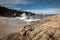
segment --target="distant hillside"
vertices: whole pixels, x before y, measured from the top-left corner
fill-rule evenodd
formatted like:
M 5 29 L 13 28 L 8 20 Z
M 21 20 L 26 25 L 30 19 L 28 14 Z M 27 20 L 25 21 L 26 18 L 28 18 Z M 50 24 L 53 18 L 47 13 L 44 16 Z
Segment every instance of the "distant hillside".
M 5 7 L 0 6 L 0 16 L 9 17 L 14 17 L 21 16 L 22 13 L 26 13 L 24 14 L 31 16 L 36 14 L 33 13 L 24 11 L 20 11 L 11 9 L 9 9 Z

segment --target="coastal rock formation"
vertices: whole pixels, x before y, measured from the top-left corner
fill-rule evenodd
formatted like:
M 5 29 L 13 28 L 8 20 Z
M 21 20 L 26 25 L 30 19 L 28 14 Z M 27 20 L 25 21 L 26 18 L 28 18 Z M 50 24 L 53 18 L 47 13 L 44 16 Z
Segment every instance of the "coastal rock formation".
M 11 9 L 4 7 L 0 6 L 0 16 L 9 17 L 20 17 L 22 13 L 23 14 L 24 13 L 28 16 L 36 15 L 34 13 L 23 11 L 19 10 L 21 11 Z
M 31 24 L 29 25 L 27 25 L 22 28 L 20 28 L 19 32 L 10 34 L 3 38 L 5 39 L 2 40 L 60 40 L 60 13 L 59 15 L 51 16 L 40 20 L 31 22 Z

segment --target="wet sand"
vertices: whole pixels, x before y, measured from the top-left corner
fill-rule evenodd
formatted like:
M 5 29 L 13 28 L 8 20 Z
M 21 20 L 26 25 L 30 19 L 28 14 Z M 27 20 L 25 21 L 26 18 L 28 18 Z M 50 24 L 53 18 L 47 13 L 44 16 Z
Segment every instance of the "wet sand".
M 10 33 L 17 32 L 20 28 L 21 27 L 22 27 L 27 24 L 23 21 L 16 18 L 12 18 L 0 17 L 0 39 L 4 37 L 5 36 Z

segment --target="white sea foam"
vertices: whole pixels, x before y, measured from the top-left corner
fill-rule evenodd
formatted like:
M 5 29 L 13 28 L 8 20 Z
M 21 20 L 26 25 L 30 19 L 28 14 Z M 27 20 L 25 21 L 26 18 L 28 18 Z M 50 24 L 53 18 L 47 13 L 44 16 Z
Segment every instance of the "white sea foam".
M 29 19 L 28 16 L 25 13 L 22 14 L 21 17 L 15 17 L 26 22 L 28 25 L 30 22 L 32 22 L 32 21 L 36 21 L 41 19 L 34 19 L 32 16 L 29 16 Z M 28 19 L 27 18 L 28 18 Z
M 30 24 L 30 22 L 39 20 L 41 19 L 27 19 L 20 17 L 15 17 L 26 22 L 26 24 Z

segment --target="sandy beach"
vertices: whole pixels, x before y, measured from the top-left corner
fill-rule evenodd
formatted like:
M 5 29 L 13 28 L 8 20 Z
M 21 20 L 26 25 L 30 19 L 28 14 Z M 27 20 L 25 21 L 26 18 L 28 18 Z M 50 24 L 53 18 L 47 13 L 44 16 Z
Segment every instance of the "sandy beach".
M 0 17 L 0 39 L 4 37 L 6 35 L 10 33 L 17 32 L 20 28 L 21 27 L 22 27 L 27 24 L 23 21 L 16 18 L 12 18 Z

